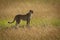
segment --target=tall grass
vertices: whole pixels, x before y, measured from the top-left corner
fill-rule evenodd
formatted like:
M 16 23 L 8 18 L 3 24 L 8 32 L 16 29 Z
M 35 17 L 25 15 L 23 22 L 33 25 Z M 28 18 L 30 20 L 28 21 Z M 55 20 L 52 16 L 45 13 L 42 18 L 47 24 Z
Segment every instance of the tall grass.
M 2 29 L 0 31 L 0 40 L 60 40 L 60 35 L 59 37 L 60 33 L 59 31 L 60 29 L 59 28 L 51 27 L 35 27 L 25 28 L 27 27 L 23 28 L 19 27 L 21 28 L 16 29 L 14 28 Z

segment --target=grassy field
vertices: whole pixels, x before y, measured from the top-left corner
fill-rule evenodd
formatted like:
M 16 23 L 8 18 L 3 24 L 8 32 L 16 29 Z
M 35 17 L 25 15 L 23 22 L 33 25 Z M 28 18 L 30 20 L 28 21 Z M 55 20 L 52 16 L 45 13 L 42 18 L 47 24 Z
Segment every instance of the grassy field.
M 59 32 L 60 28 L 60 0 L 0 0 L 0 40 L 60 40 L 60 30 Z M 34 12 L 31 17 L 30 28 L 26 27 L 26 22 L 25 21 L 21 21 L 20 26 L 18 29 L 13 28 L 15 27 L 15 22 L 12 24 L 8 24 L 8 21 L 12 21 L 15 16 L 15 15 L 20 14 L 26 14 L 30 9 L 34 11 Z
M 29 27 L 31 28 L 24 27 L 26 28 L 21 27 L 17 29 L 13 28 L 9 28 L 3 29 L 0 30 L 0 40 L 60 40 L 60 31 L 59 33 L 60 28 L 57 28 L 49 26 L 47 27 Z

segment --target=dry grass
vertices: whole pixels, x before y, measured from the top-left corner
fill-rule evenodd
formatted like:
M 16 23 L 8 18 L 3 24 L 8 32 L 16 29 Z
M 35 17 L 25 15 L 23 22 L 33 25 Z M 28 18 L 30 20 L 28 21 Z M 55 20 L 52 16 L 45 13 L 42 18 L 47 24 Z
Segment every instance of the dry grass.
M 28 27 L 22 28 L 21 27 L 17 29 L 13 28 L 1 29 L 0 32 L 0 40 L 60 40 L 60 30 L 59 32 L 60 28 L 50 27 L 34 27 L 26 28 Z
M 0 5 L 0 17 L 1 19 L 4 18 L 2 19 L 10 17 L 9 18 L 9 19 L 13 17 L 18 14 L 25 14 L 31 9 L 34 11 L 33 18 L 35 17 L 38 18 L 42 17 L 42 18 L 46 17 L 44 18 L 49 18 L 56 17 L 58 15 L 60 16 L 60 15 L 59 15 L 60 11 L 59 12 L 60 8 L 59 3 L 51 1 L 50 2 L 50 3 L 40 3 L 41 0 L 39 1 L 40 0 L 36 1 L 33 1 L 32 3 L 28 1 L 29 2 L 24 1 L 26 2 L 21 1 L 23 2 L 19 1 L 17 1 L 17 0 L 13 2 L 12 0 L 10 1 L 6 0 L 8 1 L 1 1 L 2 3 Z M 51 2 L 52 2 L 53 3 L 51 3 Z M 3 16 L 3 14 L 4 14 L 4 15 Z M 7 15 L 8 15 L 8 16 L 7 17 Z M 37 17 L 37 15 L 38 15 L 38 16 Z

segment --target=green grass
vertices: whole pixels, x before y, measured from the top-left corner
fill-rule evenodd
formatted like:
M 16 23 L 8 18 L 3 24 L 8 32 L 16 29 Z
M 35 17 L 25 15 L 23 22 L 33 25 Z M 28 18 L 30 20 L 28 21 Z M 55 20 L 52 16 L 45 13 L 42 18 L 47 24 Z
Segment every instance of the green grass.
M 30 24 L 32 26 L 42 26 L 46 25 L 46 26 L 50 24 L 50 25 L 55 26 L 60 26 L 60 20 L 58 19 L 53 19 L 49 20 L 45 19 L 31 19 Z M 15 25 L 16 22 L 15 22 L 11 24 L 8 23 L 9 20 L 0 20 L 0 27 L 9 27 Z M 20 24 L 21 25 L 26 25 L 26 21 L 24 21 L 22 20 Z M 12 21 L 12 20 L 11 19 L 11 21 Z
M 0 20 L 0 26 L 1 28 L 10 27 L 16 23 L 9 24 L 8 21 L 8 20 Z
M 58 19 L 52 19 L 51 22 L 52 25 L 56 26 L 60 26 L 60 20 Z

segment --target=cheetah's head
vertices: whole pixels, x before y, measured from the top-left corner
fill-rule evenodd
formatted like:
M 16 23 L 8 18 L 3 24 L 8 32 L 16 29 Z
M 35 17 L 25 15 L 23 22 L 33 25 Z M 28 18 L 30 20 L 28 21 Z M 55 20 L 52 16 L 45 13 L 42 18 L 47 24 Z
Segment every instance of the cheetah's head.
M 33 14 L 33 10 L 28 11 Z

